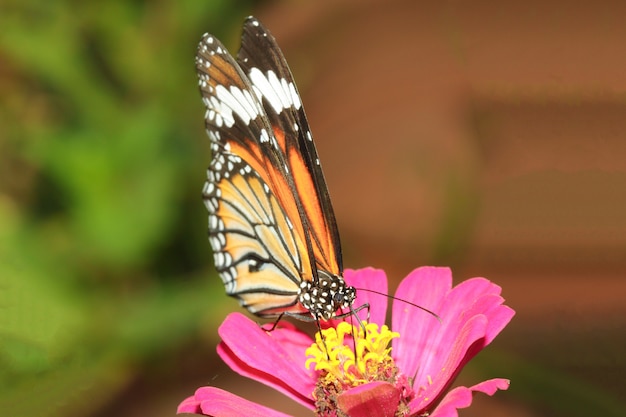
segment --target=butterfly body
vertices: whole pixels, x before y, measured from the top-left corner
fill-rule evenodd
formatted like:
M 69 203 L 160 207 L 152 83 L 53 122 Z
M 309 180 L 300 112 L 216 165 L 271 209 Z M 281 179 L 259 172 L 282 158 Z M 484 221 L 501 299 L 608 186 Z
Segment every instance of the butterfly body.
M 196 65 L 202 98 L 206 107 L 205 124 L 211 144 L 212 158 L 202 196 L 209 213 L 209 240 L 214 253 L 214 263 L 223 281 L 227 294 L 238 298 L 241 304 L 254 314 L 265 317 L 274 317 L 285 314 L 304 319 L 327 320 L 336 316 L 338 311 L 350 308 L 356 296 L 354 288 L 347 286 L 342 277 L 342 262 L 339 236 L 330 199 L 310 130 L 295 83 L 283 55 L 271 34 L 255 18 L 248 18 L 244 24 L 241 49 L 235 59 L 213 35 L 205 34 L 199 44 Z

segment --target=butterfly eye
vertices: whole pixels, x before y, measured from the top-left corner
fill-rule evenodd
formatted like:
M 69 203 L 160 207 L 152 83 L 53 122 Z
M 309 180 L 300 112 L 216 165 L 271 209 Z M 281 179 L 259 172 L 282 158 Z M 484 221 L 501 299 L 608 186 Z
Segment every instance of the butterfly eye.
M 334 294 L 334 299 L 335 303 L 343 308 L 348 308 L 354 301 L 356 297 L 356 291 L 354 287 L 344 287 L 344 291 L 340 291 Z

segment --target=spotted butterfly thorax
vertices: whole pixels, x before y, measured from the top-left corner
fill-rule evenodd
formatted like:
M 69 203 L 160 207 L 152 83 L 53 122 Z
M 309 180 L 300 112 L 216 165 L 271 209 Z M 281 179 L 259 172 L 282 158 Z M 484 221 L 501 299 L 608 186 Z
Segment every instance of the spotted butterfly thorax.
M 209 34 L 203 36 L 198 48 L 196 66 L 202 99 L 206 107 L 205 124 L 211 144 L 212 158 L 203 192 L 204 201 L 209 212 L 209 240 L 213 250 L 215 266 L 223 281 L 227 294 L 236 297 L 251 313 L 264 317 L 276 317 L 285 314 L 305 320 L 328 320 L 352 309 L 357 292 L 342 279 L 343 269 L 339 235 L 329 195 L 311 133 L 293 77 L 283 55 L 274 38 L 255 18 L 250 17 L 244 22 L 241 47 L 235 60 L 218 39 Z

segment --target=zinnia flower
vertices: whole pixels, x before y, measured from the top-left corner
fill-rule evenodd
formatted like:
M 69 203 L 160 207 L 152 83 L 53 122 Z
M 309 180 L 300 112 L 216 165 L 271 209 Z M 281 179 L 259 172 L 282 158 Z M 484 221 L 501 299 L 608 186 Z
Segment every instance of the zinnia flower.
M 362 322 L 354 326 L 338 320 L 331 321 L 329 327 L 316 334 L 316 342 L 287 321 L 271 332 L 267 332 L 238 312 L 229 315 L 218 330 L 222 340 L 218 347 L 219 356 L 235 371 L 272 387 L 314 411 L 320 416 L 381 416 L 411 416 L 450 417 L 457 416 L 457 409 L 471 405 L 473 392 L 482 392 L 492 396 L 498 389 L 507 390 L 510 381 L 503 379 L 491 379 L 470 387 L 460 386 L 449 390 L 455 378 L 466 363 L 494 339 L 514 315 L 514 311 L 503 304 L 500 287 L 483 278 L 472 278 L 452 288 L 452 276 L 449 268 L 423 267 L 412 271 L 397 288 L 396 298 L 408 301 L 393 300 L 392 331 L 384 325 L 388 298 L 362 289 L 388 293 L 385 272 L 370 268 L 354 271 L 346 269 L 344 277 L 347 283 L 359 289 L 355 306 L 370 303 L 370 317 L 367 321 L 367 310 L 358 313 Z M 275 417 L 284 414 L 213 387 L 202 387 L 179 405 L 178 412 L 216 416 Z M 435 312 L 441 320 L 416 307 L 411 303 Z

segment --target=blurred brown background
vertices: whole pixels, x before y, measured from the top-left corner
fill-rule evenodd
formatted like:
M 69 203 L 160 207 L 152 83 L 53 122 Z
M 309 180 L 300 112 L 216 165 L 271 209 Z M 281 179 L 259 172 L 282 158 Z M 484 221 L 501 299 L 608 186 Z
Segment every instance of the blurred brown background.
M 334 204 L 342 240 L 346 268 L 383 267 L 394 287 L 410 270 L 421 265 L 451 265 L 456 282 L 481 275 L 502 286 L 506 303 L 518 312 L 509 326 L 461 375 L 458 382 L 468 385 L 493 376 L 511 378 L 511 388 L 490 398 L 479 394 L 461 416 L 621 416 L 626 414 L 626 84 L 626 2 L 607 1 L 591 3 L 523 1 L 419 1 L 411 0 L 136 2 L 78 3 L 62 0 L 46 3 L 9 1 L 0 11 L 0 173 L 0 305 L 10 313 L 0 317 L 0 385 L 0 410 L 22 410 L 10 416 L 174 416 L 176 406 L 199 386 L 211 384 L 294 415 L 311 415 L 283 396 L 231 373 L 215 354 L 216 328 L 230 311 L 242 311 L 234 300 L 227 298 L 212 266 L 200 193 L 210 155 L 202 121 L 203 111 L 192 62 L 199 35 L 208 30 L 236 53 L 244 17 L 253 13 L 271 30 L 285 53 L 301 93 Z

